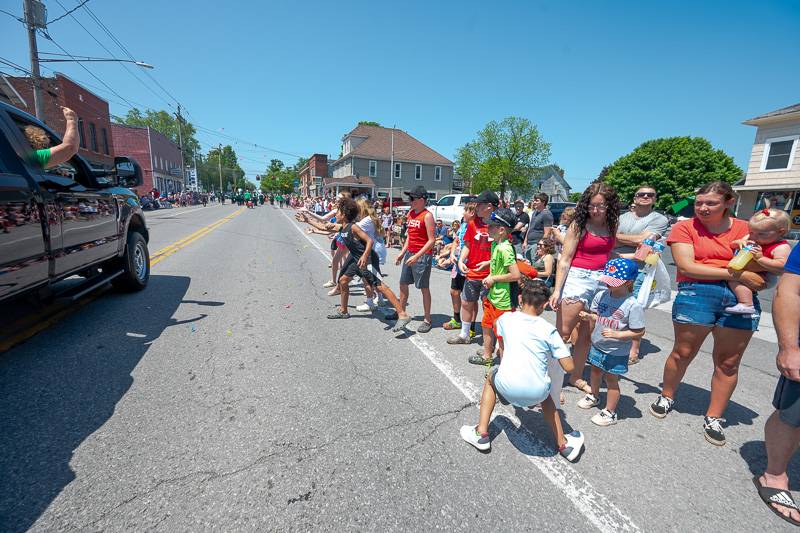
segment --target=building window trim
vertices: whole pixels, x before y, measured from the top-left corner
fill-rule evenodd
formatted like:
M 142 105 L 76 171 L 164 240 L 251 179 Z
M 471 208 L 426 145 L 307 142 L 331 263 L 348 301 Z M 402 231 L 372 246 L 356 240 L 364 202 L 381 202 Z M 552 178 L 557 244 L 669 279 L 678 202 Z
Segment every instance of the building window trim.
M 788 136 L 769 138 L 764 140 L 764 148 L 761 161 L 760 172 L 784 172 L 792 169 L 800 137 L 800 135 L 791 135 L 793 136 Z M 788 162 L 787 166 L 783 168 L 767 169 L 767 166 L 772 144 L 776 142 L 783 142 L 786 141 L 793 141 L 790 150 Z
M 443 181 L 442 180 L 442 167 L 440 166 L 435 166 L 434 169 L 434 181 L 439 182 Z
M 420 164 L 415 164 L 415 180 L 417 181 L 421 181 L 422 179 L 422 165 Z
M 110 155 L 110 148 L 108 140 L 108 136 L 107 129 L 102 127 L 101 131 L 102 135 L 103 149 L 103 153 L 106 155 Z
M 83 119 L 79 118 L 78 121 L 79 144 L 80 148 L 86 149 L 86 141 L 84 127 L 84 123 Z
M 368 165 L 368 173 L 369 177 L 377 177 L 377 161 L 375 160 L 369 160 Z
M 97 133 L 95 124 L 89 121 L 89 126 L 90 142 L 91 150 L 96 153 L 99 153 L 99 150 L 97 138 Z
M 402 163 L 398 162 L 394 162 L 394 179 L 402 179 Z

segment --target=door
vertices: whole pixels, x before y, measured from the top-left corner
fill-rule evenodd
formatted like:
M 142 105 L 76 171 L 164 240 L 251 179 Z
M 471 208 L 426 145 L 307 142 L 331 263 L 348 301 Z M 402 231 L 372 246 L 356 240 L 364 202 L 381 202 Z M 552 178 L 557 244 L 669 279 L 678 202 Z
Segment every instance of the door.
M 28 183 L 21 175 L 0 172 L 0 299 L 23 290 L 48 279 L 48 260 L 39 212 Z

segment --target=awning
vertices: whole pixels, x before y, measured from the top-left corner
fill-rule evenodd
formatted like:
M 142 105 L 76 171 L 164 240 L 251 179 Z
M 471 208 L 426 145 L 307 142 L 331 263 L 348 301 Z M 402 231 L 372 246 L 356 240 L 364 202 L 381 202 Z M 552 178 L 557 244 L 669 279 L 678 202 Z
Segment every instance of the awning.
M 800 183 L 792 184 L 771 184 L 762 184 L 733 186 L 733 189 L 737 191 L 756 191 L 779 190 L 789 191 L 792 190 L 800 190 Z

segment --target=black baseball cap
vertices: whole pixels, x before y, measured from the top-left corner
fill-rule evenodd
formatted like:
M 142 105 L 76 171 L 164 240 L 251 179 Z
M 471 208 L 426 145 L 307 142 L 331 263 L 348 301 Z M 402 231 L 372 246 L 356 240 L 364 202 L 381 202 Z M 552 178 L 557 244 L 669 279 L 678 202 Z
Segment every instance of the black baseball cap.
M 424 186 L 419 185 L 415 187 L 410 191 L 406 191 L 403 193 L 412 198 L 428 198 L 428 193 Z
M 498 206 L 500 201 L 498 196 L 494 193 L 490 191 L 484 191 L 479 194 L 475 200 L 475 202 L 479 204 L 482 203 L 486 203 Z
M 503 207 L 492 212 L 489 224 L 508 228 L 512 228 L 515 226 L 517 219 L 516 215 L 509 209 Z

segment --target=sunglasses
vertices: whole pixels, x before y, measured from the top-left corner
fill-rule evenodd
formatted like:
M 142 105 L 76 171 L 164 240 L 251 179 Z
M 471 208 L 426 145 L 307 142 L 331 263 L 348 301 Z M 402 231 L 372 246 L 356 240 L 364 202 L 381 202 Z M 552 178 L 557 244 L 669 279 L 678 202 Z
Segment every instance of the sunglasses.
M 657 193 L 651 192 L 639 192 L 634 195 L 638 198 L 655 198 L 656 194 Z

